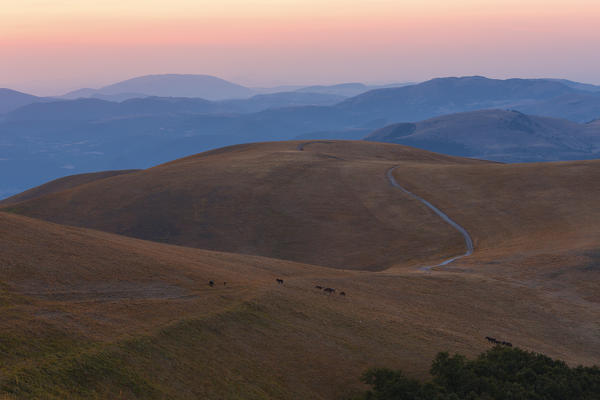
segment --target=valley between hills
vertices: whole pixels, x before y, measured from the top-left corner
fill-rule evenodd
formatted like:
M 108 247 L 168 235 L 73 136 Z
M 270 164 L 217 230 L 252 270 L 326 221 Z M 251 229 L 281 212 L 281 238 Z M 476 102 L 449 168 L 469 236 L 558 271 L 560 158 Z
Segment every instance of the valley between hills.
M 487 335 L 509 340 L 519 347 L 582 365 L 597 364 L 600 357 L 600 267 L 599 161 L 505 164 L 442 155 L 401 145 L 358 141 L 294 141 L 238 145 L 202 153 L 143 170 L 120 171 L 65 177 L 0 202 L 0 218 L 0 314 L 0 392 L 26 399 L 109 398 L 337 399 L 365 390 L 358 378 L 365 369 L 375 366 L 400 368 L 415 378 L 427 378 L 430 362 L 439 350 L 475 355 L 488 348 Z M 468 231 L 474 243 L 474 254 L 426 271 L 421 269 L 466 252 L 464 237 L 421 202 L 391 185 L 385 173 L 392 168 L 394 179 L 407 190 L 432 203 Z M 324 294 L 316 285 L 344 291 L 346 296 Z

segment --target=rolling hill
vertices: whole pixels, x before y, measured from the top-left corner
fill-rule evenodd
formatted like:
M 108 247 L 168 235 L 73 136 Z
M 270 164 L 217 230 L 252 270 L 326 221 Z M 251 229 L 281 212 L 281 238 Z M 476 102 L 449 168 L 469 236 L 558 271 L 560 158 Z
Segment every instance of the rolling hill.
M 328 145 L 334 150 L 331 155 L 296 149 L 302 141 L 243 145 L 207 152 L 141 171 L 117 176 L 11 205 L 15 212 L 64 224 L 83 226 L 146 239 L 193 247 L 267 256 L 338 268 L 381 270 L 400 260 L 423 259 L 454 251 L 462 246 L 461 238 L 416 204 L 400 210 L 390 199 L 394 192 L 384 177 L 385 168 L 397 160 L 408 162 L 481 163 L 473 160 L 459 159 L 395 145 L 361 142 L 341 142 Z M 449 241 L 440 243 L 428 240 L 434 230 L 448 237 Z M 318 143 L 306 148 L 320 148 Z M 389 237 L 395 237 L 393 244 L 388 241 Z
M 528 115 L 516 111 L 496 110 L 483 110 L 442 116 L 415 123 L 403 123 L 395 124 L 379 129 L 367 136 L 365 140 L 403 144 L 452 155 L 507 162 L 571 160 L 599 158 L 600 154 L 600 125 L 591 123 L 580 124 L 566 120 Z
M 385 177 L 387 169 L 397 165 L 398 182 L 408 184 L 408 189 L 452 210 L 463 204 L 473 204 L 471 216 L 456 219 L 470 231 L 477 248 L 494 248 L 548 235 L 553 239 L 548 242 L 536 240 L 529 253 L 566 243 L 586 243 L 594 238 L 600 222 L 592 206 L 599 195 L 593 183 L 600 173 L 597 160 L 566 163 L 501 164 L 447 156 L 398 145 L 368 142 L 316 141 L 300 147 L 303 142 L 287 142 L 241 145 L 207 152 L 137 172 L 111 177 L 10 205 L 12 212 L 64 224 L 93 228 L 144 239 L 200 248 L 265 256 L 344 269 L 383 270 L 398 265 L 431 263 L 460 252 L 465 247 L 461 236 L 418 202 L 397 195 Z M 560 226 L 561 235 L 550 236 Z
M 484 337 L 490 335 L 508 339 L 521 348 L 543 352 L 574 364 L 595 364 L 600 357 L 598 296 L 600 216 L 597 210 L 599 161 L 517 164 L 502 164 L 452 157 L 392 144 L 332 141 L 295 142 L 242 145 L 215 150 L 141 171 L 101 177 L 74 177 L 61 188 L 55 183 L 3 208 L 0 218 L 0 262 L 3 272 L 0 282 L 0 392 L 28 398 L 224 398 L 276 399 L 297 398 L 336 399 L 363 389 L 357 378 L 371 365 L 402 369 L 414 377 L 426 377 L 432 355 L 444 350 L 474 355 L 488 347 Z M 432 202 L 467 229 L 475 240 L 475 254 L 425 274 L 417 269 L 465 250 L 462 238 L 429 209 L 389 184 L 385 173 L 395 165 L 394 178 L 406 188 Z M 147 238 L 152 242 L 106 232 L 51 223 L 17 214 Z M 347 297 L 324 294 L 313 286 L 324 285 L 346 291 Z M 188 246 L 227 248 L 237 254 L 163 244 L 156 240 Z M 275 284 L 275 277 L 286 280 L 283 286 Z M 208 279 L 218 283 L 213 289 L 207 285 Z

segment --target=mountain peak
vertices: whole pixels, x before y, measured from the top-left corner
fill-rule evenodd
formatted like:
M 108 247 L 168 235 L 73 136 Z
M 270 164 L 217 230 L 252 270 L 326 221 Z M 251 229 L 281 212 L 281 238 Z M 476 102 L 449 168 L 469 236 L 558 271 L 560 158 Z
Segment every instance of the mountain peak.
M 68 93 L 64 97 L 69 98 L 84 97 L 121 96 L 121 100 L 133 97 L 155 96 L 164 97 L 184 97 L 203 98 L 209 100 L 220 100 L 250 97 L 256 93 L 248 88 L 211 75 L 195 74 L 153 74 L 140 76 L 117 82 L 99 89 L 82 89 Z M 131 96 L 122 96 L 130 92 Z

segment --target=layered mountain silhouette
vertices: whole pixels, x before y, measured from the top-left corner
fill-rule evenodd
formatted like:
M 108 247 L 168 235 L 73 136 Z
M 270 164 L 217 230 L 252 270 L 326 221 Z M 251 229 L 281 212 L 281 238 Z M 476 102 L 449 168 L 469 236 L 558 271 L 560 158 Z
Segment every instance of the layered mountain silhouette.
M 62 97 L 71 99 L 83 97 L 106 96 L 127 96 L 141 97 L 139 95 L 171 97 L 198 97 L 213 100 L 220 100 L 234 98 L 246 98 L 255 94 L 251 89 L 213 76 L 206 75 L 161 74 L 163 75 L 150 75 L 138 77 L 116 83 L 97 89 L 83 89 L 68 93 Z
M 554 106 L 557 102 L 564 103 L 564 96 L 575 96 L 580 102 L 579 106 L 587 109 L 591 114 L 581 115 L 580 110 L 571 110 L 572 115 L 564 110 L 558 116 L 580 122 L 587 122 L 600 112 L 598 107 L 600 96 L 592 92 L 577 90 L 560 82 L 544 79 L 517 79 L 499 80 L 476 76 L 457 78 L 438 78 L 419 84 L 405 87 L 374 90 L 347 100 L 338 105 L 338 108 L 355 113 L 367 113 L 373 117 L 391 120 L 417 121 L 439 115 L 490 108 L 510 108 L 526 111 L 536 107 L 541 115 L 557 116 L 552 114 Z
M 128 99 L 153 96 L 164 97 L 198 97 L 210 100 L 243 99 L 256 95 L 288 92 L 307 93 L 336 96 L 339 100 L 361 94 L 371 90 L 390 87 L 395 87 L 409 85 L 405 83 L 398 83 L 383 85 L 368 85 L 361 83 L 345 83 L 330 85 L 315 85 L 311 86 L 289 85 L 265 88 L 250 88 L 213 76 L 207 75 L 159 74 L 142 76 L 115 83 L 98 89 L 86 88 L 75 90 L 59 97 L 65 99 L 94 98 L 111 101 L 122 101 Z
M 547 80 L 559 82 L 567 86 L 571 87 L 575 89 L 593 92 L 600 92 L 600 86 L 596 85 L 578 82 L 573 81 L 565 79 L 547 79 Z
M 326 93 L 332 88 L 311 88 L 323 93 L 296 91 L 258 95 L 249 98 L 213 101 L 201 98 L 163 97 L 153 96 L 116 102 L 93 98 L 29 104 L 0 116 L 0 135 L 3 147 L 0 156 L 0 196 L 4 197 L 69 173 L 79 173 L 110 169 L 143 168 L 194 153 L 231 144 L 300 138 L 305 139 L 359 139 L 378 129 L 394 123 L 407 122 L 413 123 L 446 114 L 487 109 L 512 109 L 523 113 L 567 119 L 581 124 L 600 117 L 600 94 L 589 90 L 579 90 L 562 82 L 543 79 L 520 79 L 498 80 L 479 77 L 459 78 L 441 78 L 410 86 L 378 89 L 347 99 L 337 94 Z M 563 121 L 546 120 L 544 126 L 554 126 L 553 132 L 562 132 L 560 145 L 555 140 L 543 146 L 534 141 L 528 141 L 535 149 L 505 146 L 508 141 L 500 138 L 497 151 L 481 148 L 453 148 L 447 143 L 438 147 L 425 147 L 440 151 L 507 161 L 559 160 L 592 157 L 595 150 L 569 145 L 563 148 L 564 136 L 576 131 Z M 118 88 L 113 91 L 137 91 L 139 79 Z M 466 120 L 454 120 L 452 129 L 459 129 L 456 124 L 467 123 L 462 132 L 467 136 L 472 128 Z M 413 145 L 432 146 L 432 142 L 413 142 Z M 450 123 L 452 119 L 441 122 Z
M 398 83 L 383 85 L 368 85 L 361 83 L 341 83 L 343 84 L 329 85 L 314 85 L 300 88 L 295 91 L 300 92 L 315 93 L 332 94 L 347 97 L 353 97 L 372 90 L 387 88 L 399 87 L 412 85 L 414 83 Z
M 442 116 L 415 123 L 403 123 L 393 124 L 377 130 L 366 137 L 367 140 L 403 144 L 448 154 L 506 162 L 588 159 L 597 158 L 600 154 L 600 124 L 596 123 L 581 124 L 563 119 L 527 115 L 517 111 L 497 110 L 484 110 Z
M 8 113 L 21 107 L 30 104 L 37 102 L 43 101 L 44 99 L 39 97 L 20 92 L 13 90 L 5 88 L 0 88 L 0 114 Z

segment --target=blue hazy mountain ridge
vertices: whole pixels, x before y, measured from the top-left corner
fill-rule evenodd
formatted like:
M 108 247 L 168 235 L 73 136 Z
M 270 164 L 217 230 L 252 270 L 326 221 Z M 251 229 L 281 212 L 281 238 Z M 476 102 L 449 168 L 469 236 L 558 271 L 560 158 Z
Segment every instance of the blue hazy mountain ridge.
M 549 79 L 547 80 L 559 82 L 565 85 L 575 89 L 586 91 L 596 92 L 600 92 L 600 86 L 596 85 L 578 82 L 573 81 L 565 79 Z
M 35 96 L 5 88 L 0 88 L 0 114 L 4 114 L 10 112 L 19 108 L 23 106 L 37 102 L 45 101 L 45 99 L 40 97 Z
M 539 115 L 554 116 L 584 122 L 596 117 L 600 112 L 596 107 L 596 100 L 600 99 L 600 94 L 575 89 L 560 82 L 543 79 L 516 79 L 500 80 L 474 76 L 459 78 L 438 78 L 412 86 L 374 90 L 346 100 L 336 106 L 341 109 L 352 112 L 367 113 L 374 117 L 398 121 L 417 121 L 435 116 L 473 110 L 495 108 L 509 108 L 527 112 L 527 108 L 539 107 Z M 573 96 L 583 103 L 593 102 L 591 114 L 583 115 L 575 110 L 563 110 L 562 115 L 550 114 L 539 104 L 554 105 L 554 99 L 565 99 L 560 96 Z
M 197 100 L 198 108 L 191 112 L 202 113 L 210 112 L 223 113 L 258 112 L 266 109 L 299 106 L 298 112 L 303 115 L 306 111 L 301 108 L 307 105 L 323 105 L 333 113 L 341 112 L 356 116 L 362 122 L 377 120 L 385 122 L 417 121 L 435 116 L 473 110 L 491 108 L 510 108 L 529 113 L 559 117 L 584 122 L 597 118 L 600 113 L 600 93 L 574 89 L 558 81 L 543 79 L 520 79 L 498 80 L 481 77 L 466 77 L 462 78 L 438 78 L 420 84 L 394 88 L 376 89 L 334 104 L 341 98 L 334 95 L 330 97 L 322 93 L 287 92 L 255 96 L 249 99 L 224 101 L 209 106 L 201 100 Z M 165 98 L 161 101 L 172 103 L 166 108 L 172 113 L 174 103 L 180 104 L 187 110 L 190 103 L 183 99 L 169 99 Z M 118 115 L 129 112 L 129 104 L 126 100 L 121 108 L 128 111 L 116 111 Z M 61 107 L 67 107 L 71 104 L 78 107 L 76 103 L 62 103 Z M 140 102 L 140 113 L 144 113 L 143 107 L 144 103 Z M 36 112 L 42 112 L 43 107 L 35 108 Z M 289 116 L 290 112 L 286 110 L 282 116 Z M 322 110 L 317 110 L 317 116 L 323 114 Z M 344 121 L 340 121 L 340 128 L 344 128 Z M 31 118 L 40 119 L 32 113 Z M 315 125 L 318 129 L 318 120 Z
M 575 93 L 568 93 L 554 98 L 526 103 L 516 104 L 514 108 L 525 113 L 563 118 L 578 122 L 586 122 L 598 118 L 600 107 L 600 92 L 594 93 L 585 93 L 577 92 Z
M 593 159 L 600 157 L 600 123 L 596 122 L 586 124 L 582 124 L 562 119 L 527 115 L 517 111 L 497 110 L 482 110 L 441 116 L 414 123 L 399 123 L 390 125 L 375 131 L 365 138 L 366 140 L 402 144 L 451 155 L 470 157 L 503 162 L 518 162 Z
M 87 88 L 78 89 L 58 97 L 64 99 L 93 98 L 112 101 L 121 101 L 129 99 L 152 96 L 161 97 L 198 97 L 210 100 L 239 99 L 245 99 L 254 95 L 287 92 L 314 93 L 339 96 L 339 100 L 357 95 L 375 89 L 387 87 L 395 87 L 408 85 L 408 83 L 395 83 L 384 85 L 366 85 L 362 83 L 345 83 L 330 85 L 316 85 L 312 86 L 290 85 L 267 88 L 249 88 L 214 76 L 206 75 L 161 74 L 157 75 L 150 75 L 133 78 L 97 89 Z
M 210 100 L 220 100 L 236 98 L 247 98 L 256 94 L 252 89 L 209 75 L 187 74 L 161 74 L 159 75 L 149 75 L 137 77 L 119 82 L 97 89 L 82 89 L 65 94 L 62 98 L 73 99 L 98 95 L 121 95 L 127 93 L 136 93 L 148 96 L 175 97 L 189 97 L 204 98 Z
M 337 95 L 317 93 L 287 92 L 270 94 L 257 95 L 247 99 L 237 99 L 218 101 L 211 101 L 200 98 L 174 97 L 146 97 L 129 99 L 119 102 L 104 100 L 96 98 L 79 98 L 75 100 L 61 100 L 45 103 L 39 103 L 29 104 L 13 111 L 4 116 L 4 121 L 75 121 L 107 119 L 128 116 L 134 116 L 168 114 L 209 114 L 254 113 L 274 108 L 320 105 L 334 105 L 345 98 Z
M 98 93 L 93 89 L 81 89 L 74 92 L 67 96 L 61 96 L 56 99 L 68 99 L 91 98 L 104 100 L 108 101 L 121 102 L 129 99 L 138 98 L 153 97 L 143 93 L 129 93 L 107 94 Z
M 480 77 L 441 78 L 415 85 L 374 90 L 339 102 L 335 95 L 292 92 L 256 96 L 246 99 L 216 101 L 194 98 L 145 97 L 118 102 L 93 99 L 64 100 L 26 105 L 0 117 L 0 196 L 5 197 L 52 179 L 70 174 L 103 170 L 144 168 L 184 156 L 227 145 L 259 141 L 286 140 L 298 137 L 316 139 L 355 139 L 363 137 L 374 130 L 396 122 L 414 122 L 446 114 L 490 108 L 508 108 L 527 113 L 527 109 L 536 109 L 536 114 L 571 119 L 576 122 L 587 122 L 600 116 L 600 94 L 574 89 L 556 81 L 519 79 L 497 80 Z M 570 155 L 560 152 L 546 154 L 547 159 L 557 160 L 574 155 L 589 158 L 578 150 Z M 518 160 L 535 161 L 541 158 L 532 152 L 529 159 L 520 153 Z
M 219 102 L 221 112 L 252 113 L 274 108 L 292 107 L 297 106 L 327 106 L 336 104 L 347 98 L 341 95 L 331 93 L 303 92 L 291 91 L 293 92 L 281 92 L 256 95 L 248 99 L 236 99 L 226 100 Z
M 329 85 L 314 85 L 300 88 L 295 91 L 300 92 L 332 94 L 347 97 L 353 97 L 369 91 L 378 89 L 400 87 L 412 85 L 415 83 L 395 83 L 384 85 L 366 85 L 362 83 L 341 83 L 343 84 Z

